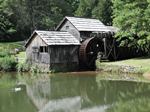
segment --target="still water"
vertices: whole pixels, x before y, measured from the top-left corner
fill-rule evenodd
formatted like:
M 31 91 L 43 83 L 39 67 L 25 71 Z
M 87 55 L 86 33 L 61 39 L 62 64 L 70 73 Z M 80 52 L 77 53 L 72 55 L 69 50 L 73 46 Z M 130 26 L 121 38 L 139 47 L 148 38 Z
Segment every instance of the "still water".
M 10 84 L 16 84 L 11 87 L 7 86 L 2 87 L 0 85 L 0 112 L 150 112 L 150 83 L 144 82 L 129 81 L 117 80 L 109 80 L 112 78 L 104 78 L 101 73 L 89 72 L 91 73 L 76 73 L 58 74 L 49 76 L 44 74 L 36 75 L 30 75 L 26 74 L 24 75 L 19 75 L 11 77 L 11 81 L 14 81 Z M 5 81 L 5 77 L 2 81 L 6 86 L 10 81 L 10 77 L 7 77 L 7 81 Z M 0 75 L 1 79 L 4 77 Z

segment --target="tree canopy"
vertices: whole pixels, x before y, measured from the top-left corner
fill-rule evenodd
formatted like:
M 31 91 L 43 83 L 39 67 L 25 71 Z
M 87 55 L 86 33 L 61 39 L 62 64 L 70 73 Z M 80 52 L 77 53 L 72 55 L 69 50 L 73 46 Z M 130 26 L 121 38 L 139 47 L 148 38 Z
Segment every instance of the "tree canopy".
M 78 0 L 41 0 L 0 0 L 0 41 L 4 41 L 19 40 L 25 39 L 29 37 L 29 36 L 35 29 L 40 30 L 54 30 L 56 26 L 61 20 L 64 16 L 68 15 L 69 16 L 73 16 L 78 4 Z
M 150 52 L 150 0 L 0 0 L 0 41 L 7 41 L 22 40 L 27 39 L 30 35 L 35 29 L 40 30 L 54 30 L 58 23 L 62 20 L 64 16 L 76 16 L 90 18 L 96 18 L 102 21 L 106 25 L 112 25 L 118 27 L 120 31 L 116 35 L 117 40 L 119 41 L 121 46 L 132 47 L 139 48 L 147 52 Z
M 123 0 L 113 0 L 113 22 L 114 26 L 118 27 L 120 30 L 117 34 L 116 36 L 119 42 L 120 40 L 121 44 L 121 46 L 133 47 L 140 48 L 148 52 L 150 52 L 150 0 L 127 0 L 121 1 Z
M 106 25 L 112 25 L 112 4 L 111 0 L 80 0 L 80 3 L 78 8 L 76 12 L 75 12 L 77 16 L 83 17 L 94 18 L 99 19 Z

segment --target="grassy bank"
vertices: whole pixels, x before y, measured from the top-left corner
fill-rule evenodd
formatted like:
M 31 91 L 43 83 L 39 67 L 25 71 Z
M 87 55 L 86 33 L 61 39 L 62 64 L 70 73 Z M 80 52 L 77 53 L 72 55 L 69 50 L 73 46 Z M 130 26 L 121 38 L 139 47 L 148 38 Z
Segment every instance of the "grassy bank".
M 101 62 L 97 61 L 96 63 L 98 71 L 99 70 L 109 72 L 117 72 L 132 73 L 138 73 L 142 74 L 148 72 L 150 72 L 150 57 L 139 57 L 141 58 L 136 58 L 119 61 L 113 62 Z
M 34 73 L 41 72 L 46 72 L 42 70 L 38 67 L 39 66 L 33 65 L 32 66 L 26 63 L 26 56 L 24 46 L 24 42 L 3 42 L 5 43 L 0 43 L 0 71 L 11 71 L 26 72 L 36 72 Z M 17 48 L 17 53 L 16 51 Z
M 10 51 L 14 51 L 15 48 L 19 49 L 21 52 L 23 49 L 24 42 L 0 42 L 0 51 L 9 50 Z
M 21 42 L 3 42 L 5 43 L 0 43 L 0 71 L 13 71 L 17 70 L 17 62 L 18 64 L 17 59 L 17 55 L 21 54 L 19 52 L 24 50 L 23 45 L 25 43 Z

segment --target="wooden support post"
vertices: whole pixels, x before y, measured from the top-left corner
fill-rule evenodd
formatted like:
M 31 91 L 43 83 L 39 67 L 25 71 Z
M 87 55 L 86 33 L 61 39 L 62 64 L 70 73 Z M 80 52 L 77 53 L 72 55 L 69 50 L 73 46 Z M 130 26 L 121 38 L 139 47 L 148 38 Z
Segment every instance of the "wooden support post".
M 104 43 L 104 53 L 105 51 L 104 55 L 107 56 L 107 44 L 106 35 L 103 39 Z

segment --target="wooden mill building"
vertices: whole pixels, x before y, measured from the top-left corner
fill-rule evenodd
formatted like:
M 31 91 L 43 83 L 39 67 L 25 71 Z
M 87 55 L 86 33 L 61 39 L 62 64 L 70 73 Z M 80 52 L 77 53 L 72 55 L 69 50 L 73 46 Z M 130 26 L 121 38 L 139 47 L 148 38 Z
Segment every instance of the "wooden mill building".
M 111 29 L 106 26 L 100 21 L 96 19 L 79 18 L 75 17 L 65 17 L 56 28 L 56 31 L 34 31 L 30 38 L 27 42 L 25 46 L 26 48 L 27 59 L 29 63 L 35 64 L 39 66 L 44 69 L 51 69 L 64 71 L 65 69 L 70 70 L 77 70 L 81 64 L 86 67 L 93 65 L 99 51 L 107 53 L 106 42 L 106 38 L 103 38 L 104 36 L 107 37 L 105 34 L 113 32 L 111 27 Z M 99 39 L 92 36 L 93 33 L 97 33 L 101 35 L 101 37 L 99 37 Z M 114 48 L 112 47 L 113 48 L 108 48 L 110 49 Z
M 92 33 L 95 32 L 111 32 L 111 30 L 100 21 L 97 19 L 80 18 L 76 17 L 66 17 L 60 22 L 61 23 L 57 26 L 56 31 L 66 31 L 70 33 L 74 36 L 81 42 L 87 39 L 88 38 L 90 38 Z
M 25 46 L 26 48 L 26 53 L 28 62 L 32 64 L 36 64 L 38 66 L 43 69 L 48 69 L 57 70 L 62 69 L 64 70 L 66 68 L 70 70 L 71 70 L 78 67 L 78 47 L 80 44 L 79 42 L 74 36 L 67 32 L 49 31 L 34 31 L 30 38 L 26 44 Z

